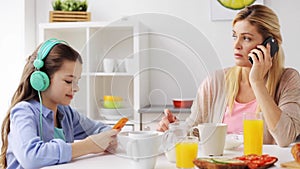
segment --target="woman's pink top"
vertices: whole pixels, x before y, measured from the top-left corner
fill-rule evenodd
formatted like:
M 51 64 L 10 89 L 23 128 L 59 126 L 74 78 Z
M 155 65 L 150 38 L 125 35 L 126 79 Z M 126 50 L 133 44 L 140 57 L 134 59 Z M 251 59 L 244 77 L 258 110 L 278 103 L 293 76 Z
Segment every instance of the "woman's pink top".
M 246 112 L 251 112 L 255 113 L 257 105 L 256 99 L 246 103 L 239 103 L 236 101 L 234 101 L 234 104 L 233 109 L 231 114 L 230 115 L 229 108 L 228 106 L 227 106 L 223 121 L 224 124 L 225 122 L 228 126 L 227 131 L 227 133 L 241 134 L 243 130 L 243 113 Z

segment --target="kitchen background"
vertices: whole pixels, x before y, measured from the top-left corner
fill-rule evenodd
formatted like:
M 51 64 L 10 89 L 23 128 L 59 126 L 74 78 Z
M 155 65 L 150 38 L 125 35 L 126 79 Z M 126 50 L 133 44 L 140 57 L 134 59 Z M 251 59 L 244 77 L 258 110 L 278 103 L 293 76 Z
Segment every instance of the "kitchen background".
M 182 44 L 176 44 L 178 41 L 153 36 L 149 38 L 149 47 L 163 49 L 152 51 L 149 57 L 149 62 L 150 66 L 157 67 L 172 73 L 179 82 L 186 82 L 180 83 L 181 93 L 183 97 L 194 97 L 198 85 L 207 73 L 204 71 L 210 71 L 218 68 L 230 66 L 234 64 L 232 45 L 232 29 L 230 20 L 212 21 L 210 15 L 210 4 L 212 0 L 128 0 L 88 0 L 89 5 L 88 9 L 91 13 L 91 21 L 106 21 L 111 22 L 119 19 L 123 17 L 138 19 L 146 26 L 148 30 L 155 32 L 161 32 L 180 37 L 182 35 L 187 38 L 185 42 L 196 48 L 195 50 L 203 52 L 203 57 L 211 57 L 209 61 L 195 62 L 195 58 L 182 55 L 180 51 Z M 1 28 L 0 51 L 1 51 L 0 74 L 2 78 L 0 88 L 0 105 L 1 121 L 7 110 L 13 93 L 17 87 L 26 58 L 34 49 L 38 43 L 38 25 L 49 21 L 49 11 L 52 10 L 51 4 L 51 0 L 29 0 L 23 1 L 11 0 L 5 2 L 5 6 L 0 11 Z M 299 55 L 297 48 L 299 44 L 300 34 L 300 1 L 296 0 L 283 1 L 277 0 L 264 0 L 264 4 L 270 7 L 278 14 L 281 25 L 281 29 L 283 36 L 283 46 L 286 57 L 286 65 L 300 70 Z M 169 97 L 178 97 L 174 91 L 177 88 L 170 88 L 168 84 L 168 76 L 166 79 L 163 74 L 152 72 L 149 82 L 153 92 L 153 98 L 150 98 L 154 104 L 161 102 L 161 96 L 162 92 L 171 93 Z M 188 41 L 195 34 L 206 42 L 197 47 Z

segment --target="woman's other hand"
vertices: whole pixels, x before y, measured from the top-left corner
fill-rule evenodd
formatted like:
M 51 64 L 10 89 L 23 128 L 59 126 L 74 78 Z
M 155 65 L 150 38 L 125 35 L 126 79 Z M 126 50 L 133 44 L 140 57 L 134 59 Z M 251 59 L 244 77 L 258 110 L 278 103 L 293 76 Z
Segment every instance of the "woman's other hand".
M 164 131 L 168 130 L 168 128 L 169 124 L 174 122 L 177 121 L 176 115 L 175 117 L 169 109 L 165 109 L 164 112 L 165 115 L 158 124 L 157 130 L 160 131 Z

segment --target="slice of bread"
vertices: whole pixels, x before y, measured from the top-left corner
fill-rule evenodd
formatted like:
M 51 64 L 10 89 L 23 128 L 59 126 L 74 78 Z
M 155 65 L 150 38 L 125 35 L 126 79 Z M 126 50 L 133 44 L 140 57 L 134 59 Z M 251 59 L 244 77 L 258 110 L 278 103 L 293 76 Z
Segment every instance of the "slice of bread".
M 267 155 L 258 156 L 256 155 L 247 155 L 249 156 L 244 156 L 233 158 L 198 158 L 193 161 L 196 166 L 200 169 L 264 169 L 268 168 L 272 166 L 276 163 L 278 159 L 275 157 Z M 265 159 L 261 161 L 257 161 L 258 158 L 263 159 Z M 252 157 L 253 161 L 250 161 Z M 254 158 L 257 157 L 257 159 Z
M 296 143 L 296 144 L 292 146 L 291 151 L 292 154 L 296 162 L 300 163 L 300 142 Z
M 221 159 L 215 158 L 198 158 L 193 161 L 196 166 L 200 169 L 243 169 L 247 168 L 247 164 L 244 162 L 240 160 L 234 159 L 227 159 L 219 158 Z

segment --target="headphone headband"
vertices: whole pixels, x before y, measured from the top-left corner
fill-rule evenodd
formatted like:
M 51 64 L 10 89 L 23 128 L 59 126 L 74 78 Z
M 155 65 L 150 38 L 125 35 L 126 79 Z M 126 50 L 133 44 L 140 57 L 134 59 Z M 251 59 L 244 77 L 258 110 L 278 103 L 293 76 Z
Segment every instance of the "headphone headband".
M 44 66 L 44 62 L 43 59 L 45 59 L 53 47 L 58 44 L 61 43 L 68 44 L 64 41 L 53 38 L 51 38 L 43 43 L 40 47 L 37 53 L 37 56 L 33 63 L 33 65 L 37 70 L 31 74 L 30 81 L 30 83 L 33 88 L 34 89 L 40 92 L 41 91 L 43 91 L 47 89 L 50 83 L 50 81 L 48 76 L 46 73 L 39 70 L 41 68 Z
M 35 68 L 39 70 L 39 69 L 43 67 L 44 65 L 43 59 L 46 58 L 46 57 L 54 46 L 57 44 L 61 43 L 68 44 L 65 41 L 56 39 L 57 38 L 52 38 L 48 40 L 43 43 L 40 47 L 37 53 L 37 56 L 33 64 Z

